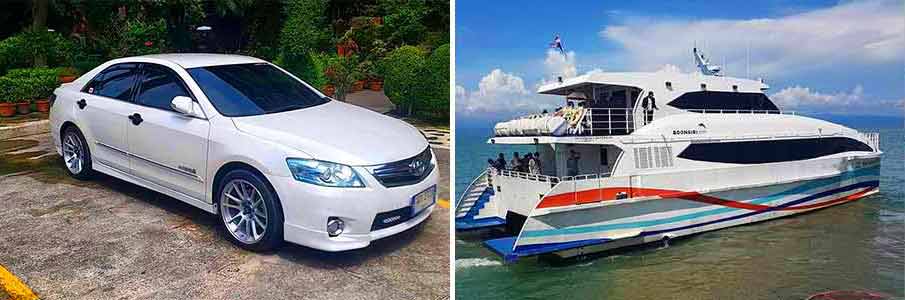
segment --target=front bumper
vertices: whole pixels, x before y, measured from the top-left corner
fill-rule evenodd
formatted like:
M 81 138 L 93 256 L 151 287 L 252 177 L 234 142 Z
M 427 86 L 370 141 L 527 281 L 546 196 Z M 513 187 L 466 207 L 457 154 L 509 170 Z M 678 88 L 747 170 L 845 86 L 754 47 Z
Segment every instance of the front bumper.
M 366 188 L 335 188 L 318 186 L 298 181 L 291 177 L 268 176 L 281 201 L 284 217 L 284 239 L 290 242 L 326 251 L 342 251 L 367 247 L 372 241 L 400 233 L 421 223 L 431 214 L 436 202 L 409 219 L 392 226 L 372 231 L 372 227 L 377 214 L 401 209 L 411 205 L 413 196 L 436 185 L 438 181 L 438 168 L 434 168 L 424 180 L 415 184 L 390 188 L 386 188 L 365 170 L 356 167 L 356 171 L 362 175 Z M 339 217 L 345 222 L 345 229 L 339 236 L 331 237 L 326 233 L 326 225 L 329 217 Z

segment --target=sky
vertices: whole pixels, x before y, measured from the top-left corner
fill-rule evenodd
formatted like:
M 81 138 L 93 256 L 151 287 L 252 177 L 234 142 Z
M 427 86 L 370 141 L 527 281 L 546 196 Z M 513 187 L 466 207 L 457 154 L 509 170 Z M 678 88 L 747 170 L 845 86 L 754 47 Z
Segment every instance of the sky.
M 535 94 L 539 85 L 558 76 L 571 77 L 591 72 L 622 71 L 655 71 L 667 68 L 687 73 L 695 71 L 691 50 L 696 45 L 733 77 L 763 78 L 770 87 L 767 94 L 780 108 L 805 113 L 856 115 L 902 116 L 905 112 L 905 0 L 841 1 L 533 1 L 490 1 L 458 0 L 456 4 L 456 119 L 499 119 L 552 107 L 561 101 L 560 97 Z M 560 34 L 566 55 L 550 50 L 549 45 L 555 34 Z

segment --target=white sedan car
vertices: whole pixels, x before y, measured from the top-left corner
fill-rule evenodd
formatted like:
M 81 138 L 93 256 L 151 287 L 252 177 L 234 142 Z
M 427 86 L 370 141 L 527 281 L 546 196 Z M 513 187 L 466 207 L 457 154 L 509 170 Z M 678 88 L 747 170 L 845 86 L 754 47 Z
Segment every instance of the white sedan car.
M 437 163 L 426 139 L 416 128 L 402 121 L 328 98 L 293 75 L 263 60 L 244 56 L 209 54 L 165 54 L 123 58 L 110 61 L 55 90 L 50 115 L 51 131 L 59 153 L 63 156 L 67 170 L 74 178 L 85 179 L 97 171 L 160 192 L 220 216 L 226 237 L 238 245 L 253 251 L 267 251 L 286 241 L 328 251 L 340 251 L 366 247 L 371 241 L 399 233 L 424 221 L 431 213 L 436 201 Z

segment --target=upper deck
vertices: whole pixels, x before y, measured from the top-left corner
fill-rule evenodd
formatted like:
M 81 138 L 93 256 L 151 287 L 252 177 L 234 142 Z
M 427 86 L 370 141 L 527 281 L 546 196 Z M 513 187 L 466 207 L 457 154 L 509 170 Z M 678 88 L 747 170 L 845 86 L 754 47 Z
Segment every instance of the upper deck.
M 692 113 L 711 114 L 785 114 L 763 94 L 769 87 L 760 81 L 728 77 L 662 71 L 648 73 L 630 72 L 610 73 L 598 72 L 558 81 L 539 87 L 538 94 L 565 96 L 563 105 L 543 112 L 500 123 L 495 128 L 495 137 L 522 136 L 613 136 L 628 135 L 655 121 L 672 115 Z

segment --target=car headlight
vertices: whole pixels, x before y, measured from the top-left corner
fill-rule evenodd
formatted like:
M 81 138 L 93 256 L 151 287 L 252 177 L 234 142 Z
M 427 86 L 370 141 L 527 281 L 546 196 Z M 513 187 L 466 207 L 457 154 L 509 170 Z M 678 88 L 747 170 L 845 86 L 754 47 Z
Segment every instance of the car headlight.
M 323 161 L 309 159 L 289 158 L 287 160 L 288 166 L 294 178 L 300 181 L 317 185 L 331 187 L 364 187 L 363 182 L 355 170 L 349 166 L 341 164 Z

